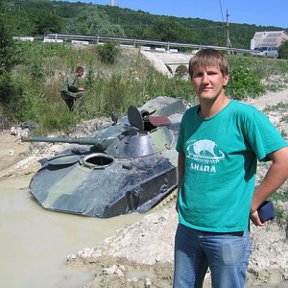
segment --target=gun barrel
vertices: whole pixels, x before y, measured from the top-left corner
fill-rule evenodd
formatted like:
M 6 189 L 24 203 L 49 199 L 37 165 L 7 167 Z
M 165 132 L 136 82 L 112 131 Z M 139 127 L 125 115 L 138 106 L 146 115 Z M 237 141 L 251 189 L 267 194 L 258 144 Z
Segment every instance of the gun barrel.
M 20 139 L 24 142 L 39 142 L 58 143 L 67 143 L 74 144 L 91 145 L 95 145 L 95 141 L 93 138 L 89 137 L 78 137 L 74 138 L 66 137 L 54 137 L 56 138 L 50 137 L 23 137 Z

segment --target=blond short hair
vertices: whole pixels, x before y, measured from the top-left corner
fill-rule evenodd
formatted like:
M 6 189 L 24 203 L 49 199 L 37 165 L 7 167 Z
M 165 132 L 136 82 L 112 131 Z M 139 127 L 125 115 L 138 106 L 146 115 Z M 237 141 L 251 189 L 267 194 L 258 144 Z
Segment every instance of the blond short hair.
M 220 52 L 214 49 L 208 48 L 207 49 L 203 49 L 198 51 L 190 60 L 189 63 L 189 73 L 191 77 L 192 77 L 195 70 L 196 70 L 200 67 L 219 67 L 223 75 L 228 75 L 229 73 L 229 64 L 227 58 Z

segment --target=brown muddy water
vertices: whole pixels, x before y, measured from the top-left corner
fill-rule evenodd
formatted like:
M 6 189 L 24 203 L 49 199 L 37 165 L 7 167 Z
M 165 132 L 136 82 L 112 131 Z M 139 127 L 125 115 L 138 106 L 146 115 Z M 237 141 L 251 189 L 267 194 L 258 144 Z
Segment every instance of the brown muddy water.
M 143 215 L 133 214 L 106 219 L 93 218 L 49 211 L 42 208 L 34 199 L 29 192 L 27 188 L 29 184 L 30 178 L 25 177 L 0 182 L 0 277 L 0 287 L 19 288 L 19 287 L 28 288 L 76 288 L 80 287 L 85 283 L 94 278 L 92 272 L 88 270 L 66 266 L 66 255 L 75 254 L 80 250 L 87 247 L 93 247 L 100 243 L 107 237 L 113 235 L 116 230 L 125 226 L 136 222 L 143 218 Z

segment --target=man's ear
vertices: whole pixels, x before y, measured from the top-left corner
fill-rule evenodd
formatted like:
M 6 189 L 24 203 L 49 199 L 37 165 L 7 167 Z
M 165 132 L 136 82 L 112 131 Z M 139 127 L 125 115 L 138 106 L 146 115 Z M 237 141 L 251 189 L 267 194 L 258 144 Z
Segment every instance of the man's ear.
M 223 85 L 224 87 L 227 86 L 227 85 L 229 81 L 229 77 L 230 79 L 229 75 L 224 75 Z

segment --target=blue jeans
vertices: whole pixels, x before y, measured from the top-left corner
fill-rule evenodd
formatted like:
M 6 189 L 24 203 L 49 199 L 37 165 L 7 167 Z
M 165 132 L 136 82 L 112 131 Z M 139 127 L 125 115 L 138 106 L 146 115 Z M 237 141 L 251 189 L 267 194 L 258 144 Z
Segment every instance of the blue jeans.
M 248 231 L 244 231 L 242 236 L 218 233 L 206 232 L 195 230 L 186 226 L 179 224 L 177 230 L 175 240 L 174 283 L 173 288 L 202 288 L 204 278 L 209 266 L 211 272 L 212 288 L 244 288 L 246 277 L 246 272 L 249 260 L 250 252 L 250 236 Z

